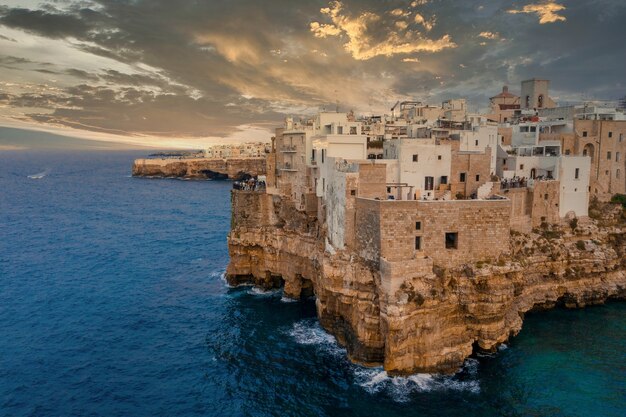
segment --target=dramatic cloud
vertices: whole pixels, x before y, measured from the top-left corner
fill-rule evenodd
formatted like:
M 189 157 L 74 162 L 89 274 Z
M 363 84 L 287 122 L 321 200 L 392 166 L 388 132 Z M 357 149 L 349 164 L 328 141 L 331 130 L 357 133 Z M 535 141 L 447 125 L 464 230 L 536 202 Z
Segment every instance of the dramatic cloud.
M 323 108 L 353 109 L 358 113 L 386 113 L 397 99 L 417 99 L 436 103 L 452 97 L 466 97 L 474 110 L 485 108 L 490 97 L 508 83 L 513 91 L 520 81 L 534 76 L 552 79 L 552 95 L 563 102 L 587 97 L 612 100 L 626 93 L 622 70 L 626 65 L 626 26 L 626 2 L 619 0 L 593 0 L 569 3 L 531 0 L 413 0 L 344 0 L 340 1 L 316 0 L 227 1 L 161 0 L 0 0 L 0 124 L 19 123 L 122 135 L 138 141 L 142 138 L 196 138 L 212 142 L 253 126 L 255 135 L 280 123 L 285 115 L 309 115 Z
M 566 21 L 566 18 L 558 13 L 566 9 L 563 5 L 550 1 L 545 1 L 547 2 L 526 5 L 520 10 L 511 9 L 507 13 L 516 14 L 522 13 L 531 14 L 533 13 L 539 15 L 539 23 L 542 24 L 552 23 L 560 21 Z
M 393 26 L 387 25 L 382 16 L 368 11 L 352 16 L 344 11 L 344 5 L 339 1 L 333 1 L 330 6 L 319 10 L 331 20 L 333 24 L 324 24 L 317 22 L 312 22 L 310 27 L 315 36 L 321 38 L 344 35 L 347 39 L 344 47 L 356 60 L 368 60 L 377 56 L 385 56 L 389 57 L 398 54 L 408 54 L 420 52 L 437 52 L 447 48 L 453 48 L 457 46 L 451 39 L 450 35 L 446 34 L 438 39 L 432 39 L 425 37 L 417 30 L 409 29 L 409 23 L 403 20 L 395 21 Z M 400 9 L 393 9 L 388 14 L 396 18 L 408 18 L 412 13 Z M 415 23 L 420 23 L 429 31 L 432 27 L 432 23 L 428 22 L 420 15 L 416 14 L 414 18 Z

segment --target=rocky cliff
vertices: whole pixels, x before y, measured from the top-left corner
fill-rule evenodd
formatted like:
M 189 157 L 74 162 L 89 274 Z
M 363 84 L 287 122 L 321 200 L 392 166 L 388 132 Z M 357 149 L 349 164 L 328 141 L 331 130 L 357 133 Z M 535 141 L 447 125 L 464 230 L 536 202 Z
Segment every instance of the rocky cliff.
M 626 299 L 626 223 L 621 206 L 609 205 L 596 209 L 598 220 L 588 219 L 561 225 L 545 225 L 527 235 L 513 233 L 510 238 L 510 250 L 505 256 L 449 269 L 425 262 L 417 274 L 392 274 L 384 260 L 377 264 L 363 259 L 349 251 L 337 251 L 326 245 L 323 223 L 316 218 L 297 211 L 280 197 L 256 192 L 233 191 L 232 230 L 228 238 L 231 261 L 227 270 L 227 279 L 233 285 L 250 283 L 267 288 L 284 286 L 285 295 L 294 298 L 315 293 L 320 323 L 345 346 L 353 360 L 368 364 L 382 364 L 392 375 L 419 372 L 452 372 L 458 369 L 467 357 L 477 350 L 491 351 L 521 330 L 524 313 L 534 309 L 544 309 L 560 305 L 570 308 L 602 303 L 609 299 Z
M 132 172 L 132 176 L 149 177 L 182 178 L 203 179 L 242 179 L 247 176 L 251 176 L 264 175 L 266 170 L 265 158 L 244 158 L 220 159 L 198 158 L 160 158 L 158 159 L 138 159 L 134 161 Z

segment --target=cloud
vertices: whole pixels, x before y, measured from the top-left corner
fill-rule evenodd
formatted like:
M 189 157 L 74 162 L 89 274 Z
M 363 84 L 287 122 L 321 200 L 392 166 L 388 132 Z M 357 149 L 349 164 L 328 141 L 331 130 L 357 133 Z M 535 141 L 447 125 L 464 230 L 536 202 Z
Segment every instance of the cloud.
M 547 1 L 540 3 L 525 5 L 521 10 L 514 9 L 508 10 L 508 13 L 515 14 L 523 13 L 526 14 L 531 14 L 533 13 L 538 15 L 540 24 L 554 23 L 560 21 L 566 21 L 566 18 L 558 13 L 566 9 L 565 6 L 552 1 Z
M 284 115 L 311 114 L 338 101 L 342 110 L 370 113 L 386 112 L 397 99 L 418 99 L 435 103 L 449 98 L 466 97 L 477 109 L 487 105 L 489 97 L 501 90 L 501 84 L 517 85 L 520 80 L 536 76 L 552 79 L 552 88 L 562 97 L 580 96 L 580 92 L 610 100 L 626 93 L 622 70 L 626 65 L 626 26 L 626 3 L 613 0 L 595 0 L 567 3 L 567 15 L 561 10 L 552 12 L 567 17 L 567 25 L 536 24 L 541 14 L 529 10 L 527 19 L 507 12 L 511 8 L 525 14 L 523 4 L 548 4 L 538 0 L 527 0 L 513 8 L 511 0 L 418 1 L 402 0 L 345 0 L 328 4 L 306 1 L 274 0 L 261 3 L 255 0 L 197 2 L 193 0 L 99 0 L 95 2 L 65 0 L 33 0 L 31 8 L 0 6 L 0 92 L 2 96 L 0 118 L 25 120 L 33 124 L 123 134 L 133 138 L 145 135 L 177 138 L 227 136 L 244 124 L 265 129 L 280 123 Z
M 339 1 L 330 2 L 329 7 L 323 8 L 319 11 L 331 20 L 332 24 L 324 24 L 317 22 L 312 22 L 309 27 L 316 37 L 321 38 L 343 36 L 347 37 L 347 42 L 343 45 L 345 50 L 356 60 L 368 60 L 378 56 L 384 56 L 389 57 L 400 54 L 408 54 L 420 52 L 434 53 L 445 49 L 457 47 L 449 34 L 445 34 L 438 39 L 432 39 L 425 37 L 417 30 L 407 29 L 409 24 L 403 21 L 397 22 L 392 26 L 386 24 L 380 15 L 370 11 L 365 11 L 355 16 L 345 13 L 343 3 Z M 405 16 L 405 12 L 400 9 L 393 9 L 389 14 L 396 17 Z M 421 15 L 418 23 L 426 23 Z
M 482 31 L 478 36 L 482 38 L 494 40 L 499 38 L 499 35 L 500 34 L 487 31 Z

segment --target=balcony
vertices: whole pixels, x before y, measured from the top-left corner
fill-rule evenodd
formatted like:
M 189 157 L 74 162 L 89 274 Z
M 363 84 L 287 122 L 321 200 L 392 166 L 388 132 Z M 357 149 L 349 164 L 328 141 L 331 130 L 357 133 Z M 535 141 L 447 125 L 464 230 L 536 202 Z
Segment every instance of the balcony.
M 284 146 L 280 148 L 280 152 L 287 153 L 296 153 L 297 151 L 297 150 L 296 146 L 290 145 L 292 146 Z

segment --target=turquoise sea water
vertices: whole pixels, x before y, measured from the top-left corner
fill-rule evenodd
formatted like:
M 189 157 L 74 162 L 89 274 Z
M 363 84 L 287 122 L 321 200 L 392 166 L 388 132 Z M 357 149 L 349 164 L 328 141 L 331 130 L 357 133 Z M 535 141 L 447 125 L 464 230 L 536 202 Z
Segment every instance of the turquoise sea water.
M 316 320 L 314 302 L 284 302 L 279 292 L 264 293 L 251 288 L 229 289 L 221 277 L 229 259 L 225 240 L 230 220 L 229 182 L 130 179 L 131 161 L 140 154 L 107 152 L 65 153 L 8 152 L 0 153 L 0 416 L 268 416 L 626 416 L 626 303 L 618 302 L 577 311 L 559 310 L 528 315 L 522 333 L 494 356 L 469 359 L 461 373 L 452 377 L 417 375 L 406 378 L 390 378 L 381 370 L 352 365 L 332 337 L 321 330 Z M 28 175 L 43 173 L 40 179 L 28 179 Z

